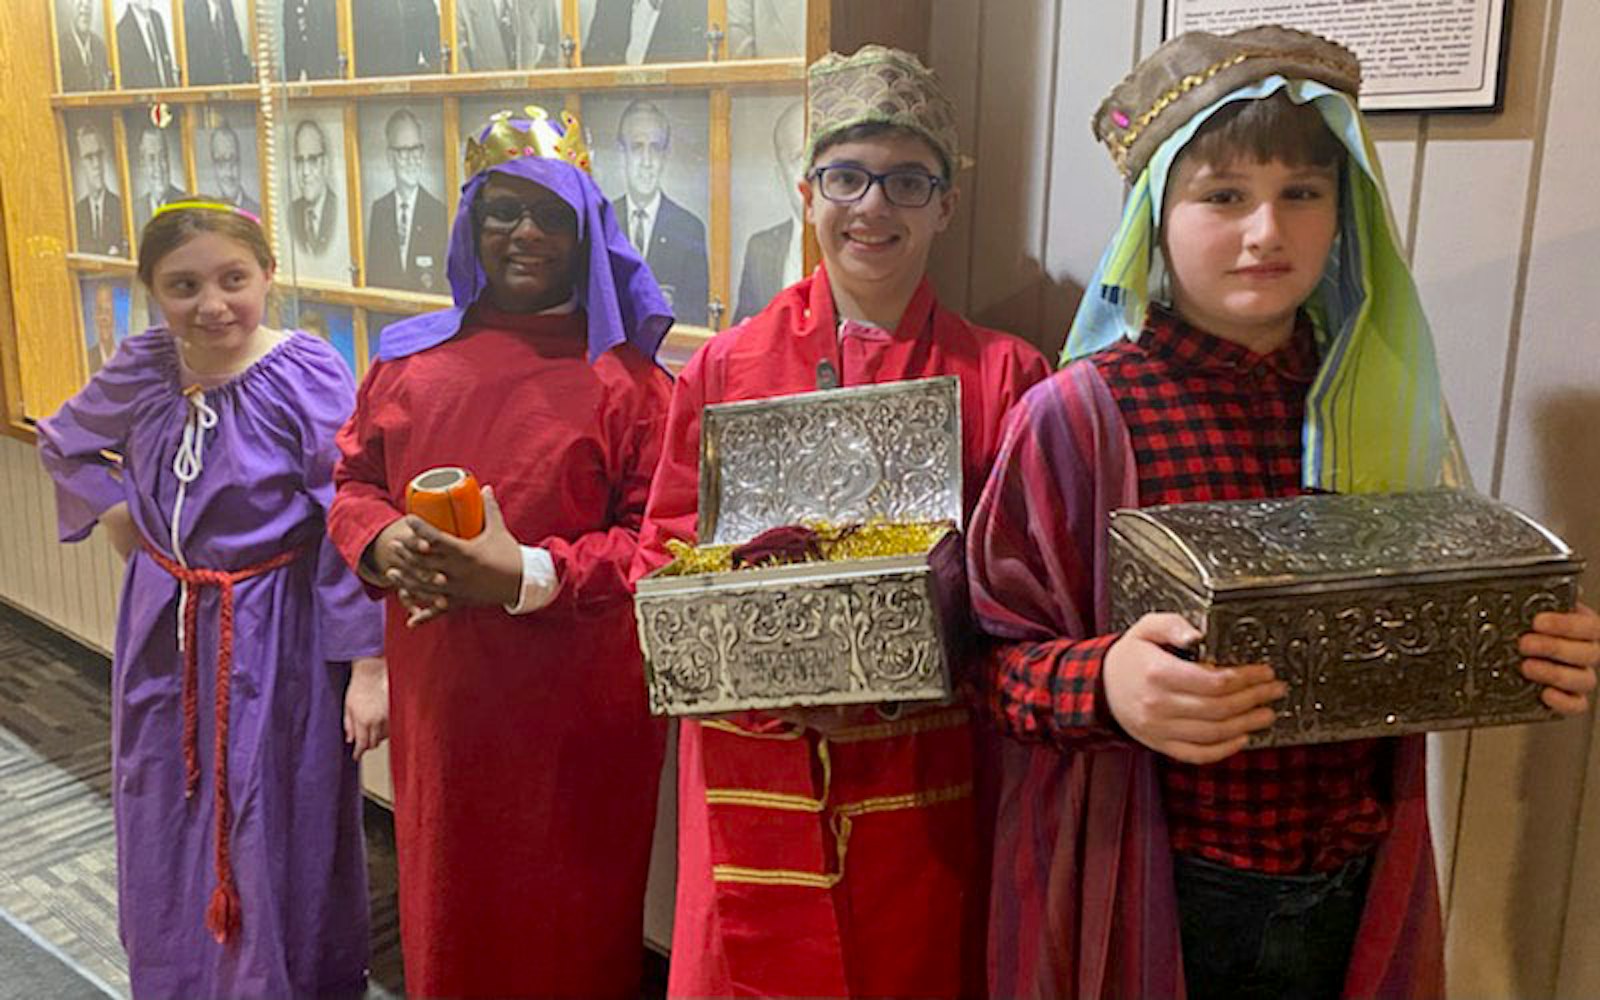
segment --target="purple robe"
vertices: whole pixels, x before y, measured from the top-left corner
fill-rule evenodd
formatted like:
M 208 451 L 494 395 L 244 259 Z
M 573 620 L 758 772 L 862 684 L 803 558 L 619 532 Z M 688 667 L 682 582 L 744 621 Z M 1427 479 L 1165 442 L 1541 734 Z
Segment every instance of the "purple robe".
M 204 911 L 214 887 L 214 701 L 220 594 L 215 586 L 201 589 L 197 631 L 200 781 L 195 796 L 184 798 L 182 658 L 177 646 L 179 583 L 142 551 L 131 557 L 124 577 L 113 664 L 112 739 L 120 930 L 136 998 L 360 996 L 368 958 L 367 892 L 359 778 L 342 733 L 343 698 L 353 658 L 382 655 L 382 615 L 325 537 L 324 520 L 333 496 L 334 437 L 355 402 L 352 378 L 333 349 L 314 337 L 296 332 L 233 380 L 204 394 L 219 421 L 205 434 L 202 471 L 186 492 L 180 527 L 183 552 L 191 567 L 237 572 L 292 548 L 305 551 L 294 563 L 236 584 L 228 762 L 232 867 L 242 907 L 241 929 L 224 946 L 205 928 Z M 189 408 L 181 390 L 177 346 L 165 329 L 129 338 L 89 384 L 39 427 L 40 458 L 56 483 L 60 538 L 81 541 L 106 509 L 125 501 L 146 542 L 171 556 L 170 520 L 178 485 L 173 466 Z M 104 448 L 125 457 L 120 478 L 100 453 Z

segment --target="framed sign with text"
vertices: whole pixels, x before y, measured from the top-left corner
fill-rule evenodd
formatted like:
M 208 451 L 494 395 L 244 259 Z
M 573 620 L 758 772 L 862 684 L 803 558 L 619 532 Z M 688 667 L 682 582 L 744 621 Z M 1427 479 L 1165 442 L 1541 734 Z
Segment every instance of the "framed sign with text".
M 1225 33 L 1261 24 L 1277 24 L 1318 34 L 1349 47 L 1361 61 L 1364 78 L 1359 103 L 1365 111 L 1500 110 L 1503 98 L 1504 65 L 1507 49 L 1507 0 L 1172 0 L 1165 0 L 1164 38 L 1194 30 Z

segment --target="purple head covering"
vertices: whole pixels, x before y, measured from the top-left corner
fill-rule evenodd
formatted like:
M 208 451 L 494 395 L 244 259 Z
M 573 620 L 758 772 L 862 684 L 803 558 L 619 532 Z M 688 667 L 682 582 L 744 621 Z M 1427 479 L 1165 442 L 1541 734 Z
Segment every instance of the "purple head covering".
M 531 180 L 554 192 L 573 208 L 578 218 L 578 253 L 585 256 L 575 279 L 577 303 L 587 313 L 589 361 L 625 342 L 652 360 L 674 319 L 663 291 L 616 221 L 611 204 L 584 170 L 550 153 L 539 155 L 529 146 L 527 153 L 487 165 L 473 173 L 463 187 L 450 238 L 447 268 L 454 304 L 449 308 L 399 321 L 385 328 L 380 339 L 379 359 L 394 360 L 426 349 L 456 336 L 468 309 L 489 284 L 478 257 L 472 205 L 492 172 Z M 507 125 L 529 127 L 534 123 L 500 114 L 481 131 L 477 142 L 486 143 Z M 569 131 L 577 122 L 568 117 Z

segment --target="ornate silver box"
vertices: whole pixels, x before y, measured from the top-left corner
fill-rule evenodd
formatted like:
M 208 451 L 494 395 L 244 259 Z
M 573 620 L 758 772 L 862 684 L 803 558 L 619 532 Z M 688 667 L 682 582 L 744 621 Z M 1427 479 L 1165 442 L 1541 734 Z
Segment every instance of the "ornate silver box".
M 684 556 L 638 581 L 635 603 L 652 713 L 690 715 L 758 709 L 948 698 L 951 651 L 967 614 L 963 548 L 957 528 L 963 507 L 959 378 L 942 377 L 708 406 L 702 414 L 698 529 L 703 547 L 742 543 L 770 528 L 819 521 L 833 525 L 923 523 L 926 549 L 844 561 L 816 561 L 727 571 L 686 572 Z
M 1540 702 L 1540 689 L 1520 676 L 1517 640 L 1539 611 L 1572 609 L 1583 562 L 1557 537 L 1528 517 L 1493 500 L 1465 491 L 1435 490 L 1387 495 L 1318 495 L 1258 501 L 1181 504 L 1115 512 L 1111 530 L 1112 613 L 1116 628 L 1125 628 L 1149 611 L 1173 611 L 1184 615 L 1204 633 L 1195 658 L 1222 666 L 1269 662 L 1290 687 L 1275 724 L 1252 739 L 1254 746 L 1312 743 L 1431 730 L 1540 721 L 1554 717 Z

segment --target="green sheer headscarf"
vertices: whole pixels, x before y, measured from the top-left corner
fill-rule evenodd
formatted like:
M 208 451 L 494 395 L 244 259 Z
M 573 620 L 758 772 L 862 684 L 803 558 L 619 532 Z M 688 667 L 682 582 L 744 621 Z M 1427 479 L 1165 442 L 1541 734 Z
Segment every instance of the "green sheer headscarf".
M 1160 145 L 1132 186 L 1119 227 L 1104 254 L 1075 317 L 1063 354 L 1063 362 L 1095 353 L 1122 338 L 1138 338 L 1150 300 L 1150 274 L 1160 252 L 1156 238 L 1169 173 L 1182 150 L 1211 115 L 1232 101 L 1265 99 L 1282 90 L 1297 104 L 1313 104 L 1350 157 L 1340 203 L 1340 228 L 1319 285 L 1305 305 L 1315 327 L 1321 366 L 1307 397 L 1302 478 L 1305 486 L 1340 492 L 1375 492 L 1468 485 L 1470 479 L 1443 396 L 1432 336 L 1388 208 L 1381 171 L 1361 116 L 1349 94 L 1317 82 L 1274 75 L 1238 88 L 1196 114 Z

